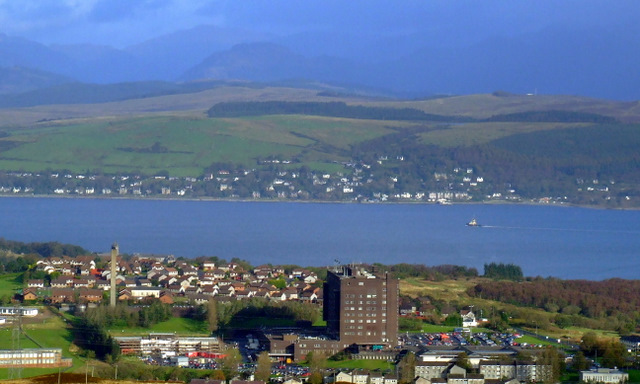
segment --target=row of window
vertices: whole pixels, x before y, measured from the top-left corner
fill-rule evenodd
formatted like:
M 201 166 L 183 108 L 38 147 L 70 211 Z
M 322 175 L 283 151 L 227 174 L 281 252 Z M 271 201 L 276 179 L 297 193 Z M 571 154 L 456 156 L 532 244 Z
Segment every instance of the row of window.
M 377 298 L 377 293 L 374 293 L 370 294 L 357 294 L 359 295 L 353 294 L 344 294 L 343 297 L 346 298 L 361 298 L 359 299 L 366 298 Z M 386 294 L 383 294 L 382 297 L 385 298 L 386 298 Z M 383 292 L 386 292 L 386 288 L 383 288 Z
M 345 304 L 356 304 L 356 302 L 357 301 L 351 300 L 345 300 Z M 372 301 L 367 300 L 366 303 L 367 304 L 377 304 L 377 301 L 375 300 L 370 300 Z M 357 304 L 361 305 L 365 304 L 365 302 L 361 300 L 357 302 Z M 385 303 L 386 303 L 386 301 L 382 302 Z
M 366 323 L 369 324 L 373 323 L 373 324 L 377 323 L 377 320 L 375 319 L 372 320 L 368 319 L 367 318 Z M 347 320 L 349 319 L 345 320 L 345 323 L 356 323 L 355 319 Z M 361 324 L 365 322 L 361 319 L 360 318 L 357 322 Z

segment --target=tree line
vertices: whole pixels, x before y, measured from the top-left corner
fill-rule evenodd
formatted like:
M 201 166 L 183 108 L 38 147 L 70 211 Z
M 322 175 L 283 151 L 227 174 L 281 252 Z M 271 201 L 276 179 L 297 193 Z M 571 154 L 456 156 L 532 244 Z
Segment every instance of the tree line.
M 374 264 L 374 267 L 379 270 L 388 271 L 394 274 L 394 276 L 401 279 L 411 277 L 419 277 L 427 280 L 438 281 L 449 279 L 456 279 L 464 277 L 478 277 L 478 270 L 472 267 L 450 265 L 428 266 L 421 264 L 416 264 L 400 263 L 391 265 Z
M 612 117 L 594 113 L 558 110 L 546 110 L 542 111 L 529 111 L 506 114 L 493 115 L 485 121 L 496 122 L 556 122 L 571 123 L 575 122 L 596 123 L 617 123 L 616 119 Z
M 79 246 L 68 244 L 64 244 L 57 242 L 31 242 L 27 243 L 23 242 L 7 240 L 3 238 L 0 238 L 0 250 L 9 252 L 20 255 L 29 254 L 35 254 L 41 257 L 59 257 L 64 256 L 75 257 L 79 255 L 89 254 L 90 252 Z
M 521 267 L 513 264 L 495 263 L 484 264 L 484 277 L 497 280 L 504 280 L 521 281 L 523 278 L 523 273 Z
M 452 117 L 426 113 L 418 109 L 410 108 L 372 107 L 357 105 L 348 105 L 343 102 L 299 102 L 277 101 L 266 101 L 262 102 L 222 102 L 214 105 L 207 112 L 209 117 L 243 117 L 248 116 L 293 114 L 323 116 L 360 119 L 423 121 L 472 121 L 470 118 L 456 116 Z
M 522 306 L 526 306 L 544 309 L 549 312 L 557 314 L 555 318 L 556 324 L 562 327 L 577 325 L 614 329 L 624 333 L 635 329 L 640 323 L 640 316 L 637 311 L 640 306 L 640 281 L 636 280 L 610 279 L 601 281 L 545 279 L 537 278 L 523 282 L 503 281 L 489 281 L 478 284 L 468 290 L 470 296 Z M 601 320 L 597 325 L 588 322 L 582 318 Z

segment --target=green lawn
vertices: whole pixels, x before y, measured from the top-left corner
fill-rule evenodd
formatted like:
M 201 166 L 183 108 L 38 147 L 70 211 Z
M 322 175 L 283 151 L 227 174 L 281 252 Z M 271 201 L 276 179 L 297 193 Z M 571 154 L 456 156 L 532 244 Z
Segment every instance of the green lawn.
M 312 326 L 317 327 L 325 327 L 327 325 L 326 321 L 320 318 L 313 322 Z
M 13 330 L 11 324 L 3 326 L 0 330 L 0 349 L 13 349 Z M 20 348 L 39 348 L 37 344 L 34 343 L 22 334 L 19 340 Z
M 134 327 L 127 327 L 117 326 L 109 328 L 108 331 L 114 336 L 145 335 L 151 333 L 174 333 L 180 335 L 192 335 L 205 336 L 209 334 L 206 323 L 186 318 L 173 317 L 170 320 L 156 324 L 148 328 Z
M 373 370 L 377 369 L 382 370 L 392 370 L 396 366 L 392 364 L 385 360 L 352 360 L 334 361 L 328 360 L 327 364 L 327 368 L 356 369 L 364 369 Z
M 428 333 L 436 333 L 449 332 L 453 332 L 455 327 L 451 326 L 438 325 L 430 324 L 424 324 L 423 328 L 423 332 Z
M 21 274 L 19 273 L 12 273 L 10 274 L 0 275 L 0 298 L 2 297 L 13 296 L 16 292 L 16 290 L 20 289 L 24 286 L 18 280 Z
M 632 383 L 640 383 L 640 370 L 637 370 L 632 369 L 627 371 L 628 375 L 629 373 L 629 382 Z
M 523 335 L 523 336 L 517 339 L 516 342 L 521 344 L 523 343 L 541 345 L 556 345 L 558 344 L 552 341 L 556 339 L 548 339 L 550 340 L 536 338 L 532 336 L 527 335 Z

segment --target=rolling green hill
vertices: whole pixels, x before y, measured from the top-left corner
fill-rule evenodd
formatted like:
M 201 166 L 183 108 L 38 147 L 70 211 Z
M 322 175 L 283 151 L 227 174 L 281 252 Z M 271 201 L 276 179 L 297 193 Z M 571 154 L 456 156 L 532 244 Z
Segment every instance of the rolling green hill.
M 324 117 L 300 116 L 272 116 L 231 119 L 182 118 L 167 116 L 113 120 L 106 122 L 91 122 L 79 124 L 49 126 L 14 132 L 0 140 L 0 168 L 11 170 L 20 169 L 33 172 L 49 169 L 79 172 L 90 170 L 111 173 L 138 173 L 152 174 L 167 170 L 173 176 L 200 176 L 212 163 L 232 163 L 252 168 L 258 159 L 276 155 L 287 158 L 302 157 L 310 161 L 331 163 L 335 160 L 348 160 L 349 144 L 377 137 L 389 132 L 385 122 L 354 120 Z M 162 150 L 153 149 L 154 145 Z
M 197 188 L 192 185 L 173 183 L 173 187 L 194 191 L 192 197 L 231 197 L 270 196 L 332 200 L 380 198 L 423 200 L 431 193 L 453 191 L 459 200 L 519 200 L 563 196 L 561 202 L 622 207 L 640 205 L 640 125 L 639 103 L 620 103 L 565 96 L 473 95 L 414 101 L 377 100 L 351 96 L 329 97 L 326 92 L 304 89 L 236 85 L 186 93 L 99 104 L 44 106 L 20 109 L 0 109 L 0 167 L 8 176 L 0 176 L 0 187 L 51 194 L 52 182 L 17 181 L 15 172 L 88 174 L 190 177 L 194 179 L 223 170 L 238 172 L 238 177 L 218 178 L 219 185 Z M 71 193 L 85 181 L 52 183 L 64 193 Z M 286 191 L 274 188 L 273 181 L 287 174 L 297 180 L 281 180 L 275 185 L 287 185 Z M 93 182 L 91 188 L 104 188 L 108 184 Z M 328 174 L 323 181 L 317 178 L 320 173 Z

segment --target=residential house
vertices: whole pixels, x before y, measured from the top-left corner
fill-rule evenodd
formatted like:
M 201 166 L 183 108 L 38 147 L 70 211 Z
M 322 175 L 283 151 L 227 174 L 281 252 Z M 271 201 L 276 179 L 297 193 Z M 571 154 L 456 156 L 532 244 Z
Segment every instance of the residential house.
M 103 298 L 103 290 L 97 289 L 82 288 L 78 290 L 78 299 L 80 302 L 97 303 L 101 302 Z
M 464 328 L 477 327 L 478 325 L 475 315 L 472 311 L 471 309 L 463 309 L 460 313 L 460 314 L 462 318 L 462 325 Z
M 216 266 L 215 262 L 207 261 L 205 262 L 203 262 L 202 267 L 203 270 L 207 271 L 212 270 L 216 268 Z
M 213 278 L 215 280 L 219 280 L 223 279 L 227 276 L 227 272 L 220 268 L 216 269 L 210 272 L 212 272 Z
M 32 279 L 27 281 L 27 287 L 30 288 L 44 288 L 44 280 L 40 279 Z
M 130 290 L 133 297 L 137 299 L 151 296 L 154 297 L 159 298 L 160 296 L 161 288 L 159 287 L 132 287 Z
M 299 296 L 299 300 L 303 302 L 312 303 L 316 301 L 317 295 L 312 291 L 303 291 Z
M 73 283 L 73 280 L 69 283 L 67 278 L 63 277 L 61 277 L 51 280 L 51 287 L 54 288 L 62 288 L 71 287 L 70 283 Z
M 191 302 L 198 305 L 202 305 L 208 303 L 212 297 L 207 295 L 195 293 L 194 294 L 186 295 L 190 302 Z
M 50 301 L 52 304 L 69 303 L 75 303 L 76 299 L 76 291 L 70 288 L 52 288 L 51 291 Z
M 38 299 L 38 295 L 35 289 L 31 288 L 28 288 L 24 290 L 22 294 L 22 300 L 25 301 L 33 301 Z
M 101 289 L 105 291 L 108 290 L 110 290 L 110 283 L 108 280 L 100 279 L 101 280 L 97 280 L 96 284 L 93 286 L 99 289 Z
M 118 295 L 118 301 L 122 301 L 124 302 L 129 301 L 134 299 L 134 298 L 129 289 L 124 289 L 120 291 Z
M 158 300 L 164 304 L 173 304 L 174 302 L 174 300 L 172 294 L 168 292 L 162 291 Z
M 201 287 L 201 291 L 200 293 L 211 296 L 214 296 L 218 294 L 218 289 L 217 285 L 210 285 L 212 286 L 207 286 Z
M 89 288 L 89 283 L 87 279 L 75 279 L 73 283 L 73 287 L 77 289 L 80 288 Z
M 226 285 L 219 288 L 218 294 L 219 296 L 228 297 L 234 297 L 235 295 L 235 289 L 230 285 Z

